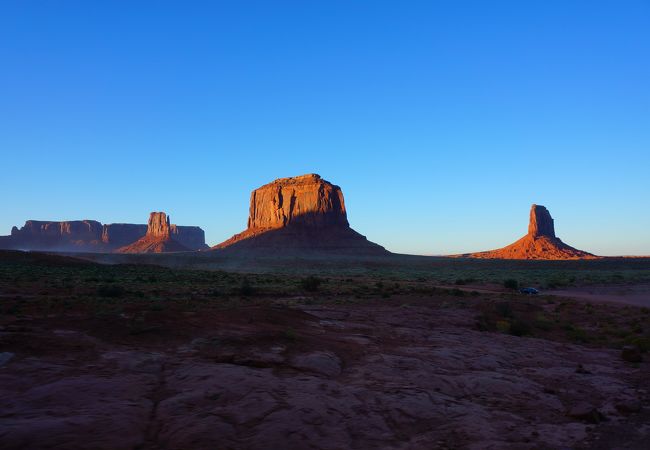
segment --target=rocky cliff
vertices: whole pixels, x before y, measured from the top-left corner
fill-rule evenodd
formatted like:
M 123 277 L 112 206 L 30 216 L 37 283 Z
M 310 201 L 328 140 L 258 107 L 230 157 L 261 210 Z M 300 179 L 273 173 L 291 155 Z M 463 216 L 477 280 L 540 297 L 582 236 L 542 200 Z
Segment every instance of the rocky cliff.
M 531 207 L 528 231 L 528 236 L 535 237 L 545 236 L 551 238 L 556 238 L 554 226 L 554 221 L 551 216 L 549 211 L 544 206 L 533 204 Z
M 340 187 L 331 184 L 314 173 L 296 177 L 278 179 L 253 191 L 251 195 L 248 229 L 270 229 L 281 228 L 291 225 L 302 225 L 311 227 L 348 226 L 343 196 Z
M 92 220 L 70 221 L 42 221 L 28 220 L 22 228 L 13 227 L 10 236 L 0 236 L 0 248 L 9 249 L 78 252 L 110 252 L 133 243 L 146 235 L 149 225 L 139 224 L 127 224 L 123 223 L 102 225 L 100 222 Z M 204 232 L 200 227 L 169 224 L 167 218 L 164 225 L 154 221 L 154 233 L 159 233 L 161 227 L 166 227 L 169 235 L 186 249 L 194 250 L 207 249 Z
M 85 251 L 101 245 L 102 224 L 93 220 L 67 221 L 43 221 L 29 220 L 19 229 L 13 226 L 10 237 L 5 237 L 0 242 L 6 248 L 29 250 L 37 249 L 55 251 L 60 250 Z
M 192 250 L 201 250 L 209 248 L 205 241 L 205 234 L 203 229 L 197 226 L 182 226 L 171 224 L 170 229 L 171 237 L 184 246 Z
M 576 249 L 566 244 L 555 236 L 554 221 L 549 212 L 544 206 L 532 204 L 529 221 L 528 234 L 514 243 L 500 249 L 483 252 L 460 255 L 466 257 L 492 259 L 527 259 L 550 260 L 585 259 L 593 259 L 598 257 L 590 253 Z
M 113 249 L 127 245 L 136 241 L 145 235 L 147 230 L 147 225 L 143 224 L 136 224 L 119 223 L 115 224 L 107 224 L 103 225 L 102 236 L 102 241 L 108 248 Z
M 382 247 L 369 241 L 363 236 L 350 228 L 347 218 L 343 193 L 339 187 L 328 182 L 315 173 L 294 177 L 278 179 L 255 190 L 251 194 L 247 229 L 213 248 L 232 251 L 244 250 L 248 251 L 255 250 L 273 252 L 292 252 L 331 251 L 345 253 L 361 253 L 384 254 L 389 253 Z
M 151 212 L 149 218 L 146 235 L 135 242 L 115 250 L 119 253 L 154 253 L 175 252 L 190 251 L 190 249 L 172 238 L 170 219 L 164 212 Z

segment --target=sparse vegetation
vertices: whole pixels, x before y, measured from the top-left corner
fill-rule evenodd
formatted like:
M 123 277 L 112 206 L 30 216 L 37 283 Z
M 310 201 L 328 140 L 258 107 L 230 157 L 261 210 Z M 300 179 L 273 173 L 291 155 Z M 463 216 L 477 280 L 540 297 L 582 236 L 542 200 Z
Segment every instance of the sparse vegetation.
M 323 281 L 323 280 L 317 277 L 312 275 L 302 279 L 300 284 L 303 289 L 309 292 L 314 292 L 318 291 L 319 288 Z

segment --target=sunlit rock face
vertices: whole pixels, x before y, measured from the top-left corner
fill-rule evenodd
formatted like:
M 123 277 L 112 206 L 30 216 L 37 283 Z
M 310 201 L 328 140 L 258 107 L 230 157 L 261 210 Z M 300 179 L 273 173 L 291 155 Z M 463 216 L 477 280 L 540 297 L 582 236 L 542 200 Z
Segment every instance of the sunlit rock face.
M 514 243 L 500 249 L 483 252 L 461 255 L 466 257 L 492 259 L 527 259 L 550 260 L 585 259 L 593 259 L 598 257 L 590 253 L 576 249 L 566 244 L 555 236 L 554 221 L 549 212 L 544 206 L 533 204 L 531 207 L 528 234 Z
M 146 236 L 153 237 L 170 238 L 170 220 L 166 213 L 162 212 L 151 212 L 149 218 L 147 231 Z
M 248 229 L 280 228 L 292 225 L 302 225 L 311 227 L 348 226 L 343 195 L 340 187 L 332 184 L 315 174 L 310 174 L 301 176 L 278 179 L 253 191 L 251 195 Z
M 337 252 L 343 253 L 352 252 L 379 254 L 388 254 L 384 248 L 369 241 L 350 227 L 347 218 L 344 199 L 341 188 L 325 180 L 315 173 L 299 176 L 279 179 L 254 190 L 251 194 L 247 229 L 215 247 L 215 249 L 246 250 L 263 250 L 280 254 L 320 251 Z
M 171 230 L 170 219 L 164 212 L 151 212 L 148 223 L 146 235 L 135 242 L 116 250 L 120 253 L 155 253 L 176 252 L 189 251 L 190 249 L 172 238 Z

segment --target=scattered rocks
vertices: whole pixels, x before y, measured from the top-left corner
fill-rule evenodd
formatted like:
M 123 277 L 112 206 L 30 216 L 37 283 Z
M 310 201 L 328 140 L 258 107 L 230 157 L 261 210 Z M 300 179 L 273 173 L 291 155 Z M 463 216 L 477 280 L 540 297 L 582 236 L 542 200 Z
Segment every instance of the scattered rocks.
M 334 354 L 329 352 L 319 351 L 310 353 L 297 355 L 291 359 L 291 366 L 297 369 L 311 371 L 329 377 L 333 377 L 338 376 L 341 372 L 341 360 Z
M 636 413 L 642 410 L 642 403 L 638 399 L 630 398 L 626 399 L 622 399 L 616 402 L 615 406 L 616 410 L 623 414 L 627 414 Z
M 8 363 L 15 355 L 14 353 L 8 352 L 4 352 L 0 353 L 0 367 L 1 367 Z
M 600 411 L 592 405 L 586 402 L 579 402 L 569 408 L 567 412 L 567 416 L 576 419 L 590 423 L 598 423 L 605 418 Z

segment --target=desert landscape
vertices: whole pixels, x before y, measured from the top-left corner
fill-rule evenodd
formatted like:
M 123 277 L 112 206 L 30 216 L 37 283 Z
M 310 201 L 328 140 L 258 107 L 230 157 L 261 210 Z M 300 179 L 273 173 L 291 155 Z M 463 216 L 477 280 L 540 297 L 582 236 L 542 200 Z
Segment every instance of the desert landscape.
M 111 252 L 61 253 L 9 250 L 0 251 L 1 339 L 0 397 L 3 403 L 0 439 L 3 448 L 127 449 L 198 448 L 386 449 L 525 448 L 644 448 L 650 433 L 650 258 L 602 258 L 570 247 L 556 238 L 552 218 L 544 206 L 532 206 L 528 235 L 505 250 L 448 257 L 409 256 L 391 253 L 349 228 L 342 189 L 313 174 L 277 180 L 252 192 L 247 230 L 218 245 L 191 251 L 176 239 L 165 213 L 152 213 L 145 235 Z M 60 225 L 63 236 L 51 237 L 50 224 L 40 228 L 50 238 L 49 245 L 80 240 Z M 44 238 L 36 234 L 33 245 L 43 245 Z M 526 294 L 525 287 L 535 287 L 539 294 Z
M 586 1 L 544 2 L 426 1 L 392 2 L 308 1 L 104 2 L 72 1 L 1 1 L 0 7 L 0 450 L 647 450 L 650 446 L 650 62 L 650 1 Z

